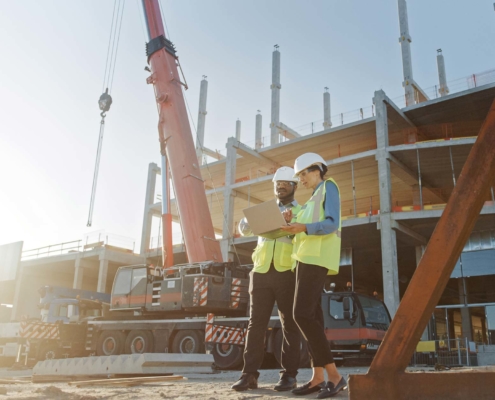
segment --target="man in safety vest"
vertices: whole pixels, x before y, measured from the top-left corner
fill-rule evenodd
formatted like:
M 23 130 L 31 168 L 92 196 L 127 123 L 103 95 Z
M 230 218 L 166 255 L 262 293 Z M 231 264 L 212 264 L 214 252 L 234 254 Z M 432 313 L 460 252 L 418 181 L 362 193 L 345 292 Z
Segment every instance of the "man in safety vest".
M 250 275 L 250 318 L 247 331 L 244 355 L 244 367 L 240 378 L 231 388 L 238 391 L 257 388 L 258 370 L 263 362 L 265 334 L 276 301 L 283 331 L 283 342 L 281 360 L 283 370 L 279 382 L 275 385 L 274 390 L 281 391 L 291 390 L 297 386 L 296 378 L 299 362 L 301 337 L 299 329 L 293 318 L 293 306 L 295 287 L 295 276 L 292 270 L 292 238 L 288 236 L 274 240 L 258 236 L 258 243 L 252 255 L 254 267 Z M 294 199 L 298 181 L 294 176 L 294 170 L 289 167 L 281 167 L 276 172 L 273 178 L 275 196 L 277 197 L 280 210 L 291 209 L 295 217 L 301 207 Z M 253 234 L 246 220 L 242 219 L 239 224 L 239 231 L 244 236 L 252 236 Z

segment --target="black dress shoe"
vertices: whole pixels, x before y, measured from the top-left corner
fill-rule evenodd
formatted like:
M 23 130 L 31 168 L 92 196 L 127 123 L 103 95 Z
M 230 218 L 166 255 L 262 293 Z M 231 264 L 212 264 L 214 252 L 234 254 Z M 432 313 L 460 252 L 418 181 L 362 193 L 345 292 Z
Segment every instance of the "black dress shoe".
M 325 382 L 321 382 L 321 383 L 311 387 L 311 382 L 309 382 L 292 390 L 292 393 L 296 395 L 305 395 L 317 392 L 324 388 Z
M 297 381 L 296 378 L 283 375 L 280 379 L 278 383 L 274 386 L 274 390 L 277 391 L 286 391 L 290 390 L 295 389 L 297 385 Z
M 242 374 L 240 378 L 235 384 L 231 386 L 232 389 L 238 391 L 242 391 L 250 389 L 256 389 L 258 388 L 257 379 L 256 377 L 250 374 Z
M 345 390 L 347 387 L 347 383 L 343 376 L 341 378 L 338 384 L 336 385 L 329 381 L 323 389 L 321 389 L 316 398 L 318 399 L 322 399 L 332 397 L 334 396 L 342 390 Z

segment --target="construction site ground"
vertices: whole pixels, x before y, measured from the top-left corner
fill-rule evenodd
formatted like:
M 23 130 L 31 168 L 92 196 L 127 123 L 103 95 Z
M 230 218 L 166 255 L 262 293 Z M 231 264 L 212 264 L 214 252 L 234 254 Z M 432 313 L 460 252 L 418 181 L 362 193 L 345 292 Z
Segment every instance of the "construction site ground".
M 79 388 L 70 386 L 66 383 L 50 383 L 36 384 L 28 382 L 19 384 L 0 385 L 0 398 L 15 399 L 25 399 L 88 400 L 121 399 L 127 400 L 136 399 L 198 399 L 207 400 L 228 399 L 237 400 L 260 399 L 302 398 L 289 392 L 275 392 L 272 388 L 278 379 L 279 370 L 275 369 L 261 370 L 258 389 L 241 392 L 234 391 L 229 387 L 240 377 L 240 371 L 217 371 L 206 374 L 187 374 L 183 375 L 188 380 L 159 383 L 150 383 L 132 387 L 106 386 L 98 386 Z M 0 368 L 0 379 L 10 379 L 31 376 L 32 370 L 14 371 Z M 365 374 L 369 367 L 344 367 L 338 369 L 347 380 L 349 374 Z M 297 379 L 300 384 L 307 382 L 311 377 L 311 368 L 300 369 Z M 411 368 L 407 370 L 413 372 L 434 371 L 431 367 L 424 368 Z M 347 389 L 333 398 L 348 399 Z M 317 395 L 303 396 L 303 398 L 315 398 Z

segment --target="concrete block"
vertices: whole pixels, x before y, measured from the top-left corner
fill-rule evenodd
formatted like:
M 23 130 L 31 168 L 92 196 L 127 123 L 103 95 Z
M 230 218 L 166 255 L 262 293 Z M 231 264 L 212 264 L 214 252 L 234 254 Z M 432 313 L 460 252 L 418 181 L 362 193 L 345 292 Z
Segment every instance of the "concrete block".
M 114 356 L 88 357 L 41 361 L 37 363 L 33 369 L 33 375 L 41 376 L 44 375 L 62 375 L 66 376 L 75 375 L 96 375 L 119 374 L 162 374 L 171 373 L 175 374 L 198 373 L 207 373 L 212 372 L 212 365 L 214 360 L 212 354 L 182 354 L 160 353 L 147 353 L 143 354 L 133 354 Z

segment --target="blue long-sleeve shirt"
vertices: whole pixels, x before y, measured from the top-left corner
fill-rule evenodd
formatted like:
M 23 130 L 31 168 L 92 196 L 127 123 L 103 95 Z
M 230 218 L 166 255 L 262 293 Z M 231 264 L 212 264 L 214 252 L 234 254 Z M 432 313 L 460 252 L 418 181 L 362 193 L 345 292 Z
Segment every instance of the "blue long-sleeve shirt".
M 326 193 L 324 201 L 324 210 L 325 220 L 319 222 L 306 224 L 307 235 L 323 235 L 332 233 L 339 228 L 340 220 L 340 202 L 338 188 L 332 181 L 323 181 L 315 188 L 315 192 L 324 182 L 325 184 Z

